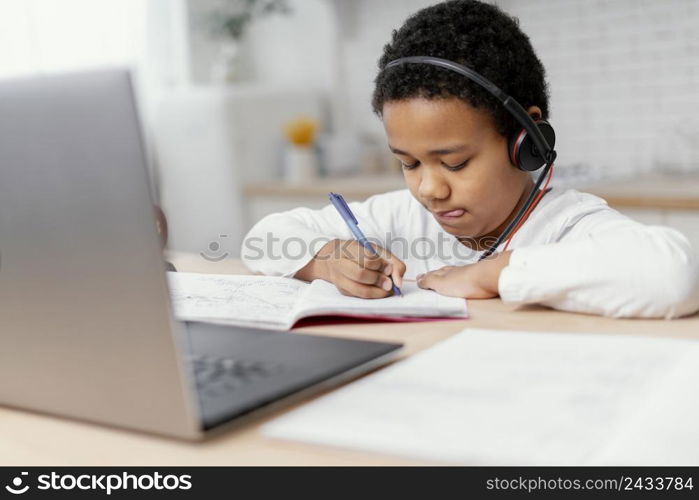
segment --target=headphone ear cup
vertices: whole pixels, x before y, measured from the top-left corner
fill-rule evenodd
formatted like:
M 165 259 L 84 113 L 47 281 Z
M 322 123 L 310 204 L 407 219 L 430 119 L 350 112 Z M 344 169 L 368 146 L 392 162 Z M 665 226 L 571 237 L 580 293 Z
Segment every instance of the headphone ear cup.
M 546 163 L 543 157 L 537 149 L 526 130 L 522 128 L 515 134 L 513 134 L 508 142 L 508 148 L 510 159 L 514 166 L 519 169 L 525 171 L 534 171 L 539 169 Z M 555 132 L 552 126 L 545 120 L 540 120 L 535 122 L 547 142 L 552 149 L 555 147 Z

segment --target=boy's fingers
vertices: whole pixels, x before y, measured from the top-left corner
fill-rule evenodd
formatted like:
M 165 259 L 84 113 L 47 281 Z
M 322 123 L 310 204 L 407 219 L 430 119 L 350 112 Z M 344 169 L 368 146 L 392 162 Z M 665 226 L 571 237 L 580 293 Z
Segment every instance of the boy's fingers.
M 403 286 L 403 276 L 397 272 L 393 272 L 395 273 L 392 273 L 392 278 L 397 287 L 400 288 Z
M 385 268 L 390 263 L 380 255 L 376 255 L 371 252 L 371 250 L 367 249 L 357 242 L 353 242 L 354 244 L 351 253 L 354 257 L 347 259 L 357 263 L 360 266 L 367 269 L 375 271 L 384 272 Z M 374 246 L 378 251 L 382 248 Z
M 364 284 L 353 281 L 346 277 L 342 276 L 336 284 L 337 289 L 345 295 L 369 299 L 384 298 L 390 294 L 390 290 L 388 291 L 378 287 Z
M 382 272 L 387 275 L 391 275 L 395 270 L 396 266 L 394 266 L 388 271 L 385 269 L 394 261 L 398 262 L 404 268 L 404 264 L 393 256 L 388 250 L 374 244 L 371 244 L 378 256 L 355 240 L 348 240 L 343 243 L 341 256 L 343 259 L 355 262 L 360 266 L 369 270 Z
M 342 267 L 342 272 L 344 276 L 351 280 L 359 283 L 381 287 L 385 289 L 388 285 L 390 291 L 390 281 L 385 274 L 378 271 L 375 271 L 360 267 L 357 263 L 349 262 L 346 265 Z
M 355 262 L 360 266 L 373 271 L 382 272 L 389 263 L 376 256 L 372 256 L 366 259 L 361 259 Z
M 387 261 L 383 259 L 380 255 L 375 255 L 356 241 L 354 247 L 352 250 L 352 256 L 351 260 L 355 262 L 364 268 L 376 271 L 380 271 L 387 265 Z
M 396 285 L 400 288 L 403 283 L 403 277 L 406 270 L 406 265 L 400 260 L 394 256 L 392 256 L 390 265 L 392 268 L 391 275 Z
M 417 276 L 416 280 L 417 284 L 420 288 L 427 289 L 434 289 L 438 284 L 442 277 L 433 272 L 422 274 Z
M 390 264 L 396 262 L 402 265 L 402 261 L 394 256 L 390 251 L 385 248 L 372 244 L 372 247 L 376 250 L 379 255 L 384 261 L 386 264 Z M 386 274 L 391 274 L 390 272 Z M 395 270 L 395 265 L 394 268 Z

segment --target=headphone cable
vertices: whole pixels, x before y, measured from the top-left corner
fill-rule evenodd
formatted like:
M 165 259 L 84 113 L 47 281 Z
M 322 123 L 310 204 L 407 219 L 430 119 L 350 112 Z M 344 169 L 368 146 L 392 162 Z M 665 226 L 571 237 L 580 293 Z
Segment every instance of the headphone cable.
M 493 245 L 491 246 L 479 257 L 478 262 L 490 256 L 504 240 L 508 237 L 523 218 L 525 214 L 533 204 L 535 196 L 540 193 L 539 189 L 544 179 L 550 171 L 553 166 L 553 163 L 547 163 L 537 180 L 525 203 L 521 208 L 516 216 L 497 239 Z
M 506 243 L 503 249 L 503 252 L 507 251 L 508 247 L 512 240 L 514 236 L 527 220 L 531 212 L 535 209 L 545 193 L 546 193 L 548 185 L 552 177 L 554 165 L 552 165 L 546 181 L 533 203 L 527 211 L 521 221 L 517 225 L 512 232 L 508 238 Z

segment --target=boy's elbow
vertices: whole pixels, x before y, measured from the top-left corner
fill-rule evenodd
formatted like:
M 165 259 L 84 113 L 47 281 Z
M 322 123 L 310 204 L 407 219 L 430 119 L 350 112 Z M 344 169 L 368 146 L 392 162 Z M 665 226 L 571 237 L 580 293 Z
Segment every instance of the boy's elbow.
M 658 307 L 664 312 L 663 317 L 670 319 L 693 314 L 699 311 L 699 260 L 695 254 L 691 254 L 685 259 L 676 259 L 665 266 L 665 283 L 662 289 L 663 293 L 657 295 Z
M 653 290 L 654 305 L 658 312 L 657 316 L 668 319 L 695 314 L 699 309 L 699 255 L 684 235 L 673 229 L 667 228 L 662 228 L 665 238 L 665 245 L 661 257 L 655 260 L 653 266 L 658 266 L 654 270 L 654 276 L 648 278 L 648 287 Z
M 625 286 L 623 292 L 619 291 L 602 301 L 598 301 L 599 310 L 591 310 L 585 311 L 596 313 L 615 318 L 657 318 L 672 319 L 695 314 L 699 309 L 699 272 L 696 263 L 690 264 L 674 262 L 656 266 L 652 273 L 641 273 L 633 279 L 634 284 Z
M 699 256 L 684 235 L 673 229 L 657 226 L 644 229 L 643 236 L 646 241 L 640 240 L 633 259 L 625 257 L 616 261 L 614 268 L 620 274 L 612 273 L 623 291 L 605 304 L 605 314 L 614 317 L 660 318 L 671 319 L 691 315 L 699 311 Z M 645 245 L 650 240 L 652 245 Z

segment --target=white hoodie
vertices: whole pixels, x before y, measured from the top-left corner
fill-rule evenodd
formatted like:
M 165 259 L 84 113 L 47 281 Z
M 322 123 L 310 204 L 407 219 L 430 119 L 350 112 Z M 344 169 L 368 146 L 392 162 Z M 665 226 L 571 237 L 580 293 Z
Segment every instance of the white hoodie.
M 602 198 L 570 189 L 562 190 L 554 188 L 545 195 L 513 238 L 508 248 L 513 251 L 508 266 L 503 269 L 499 279 L 499 293 L 503 302 L 513 304 L 540 304 L 563 310 L 619 317 L 671 318 L 691 314 L 699 310 L 699 257 L 684 235 L 669 227 L 643 225 L 610 208 Z M 406 279 L 448 265 L 463 265 L 476 262 L 481 253 L 470 249 L 442 229 L 432 215 L 406 189 L 373 196 L 365 201 L 349 204 L 367 238 L 390 251 L 407 264 Z M 241 255 L 249 269 L 268 275 L 292 276 L 310 260 L 324 243 L 332 239 L 352 240 L 351 233 L 333 206 L 329 205 L 319 210 L 299 208 L 265 217 L 250 230 L 243 243 Z

